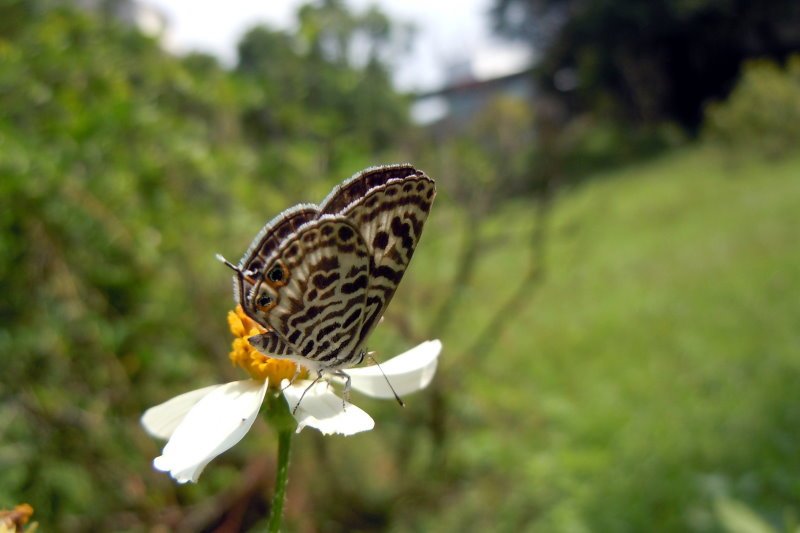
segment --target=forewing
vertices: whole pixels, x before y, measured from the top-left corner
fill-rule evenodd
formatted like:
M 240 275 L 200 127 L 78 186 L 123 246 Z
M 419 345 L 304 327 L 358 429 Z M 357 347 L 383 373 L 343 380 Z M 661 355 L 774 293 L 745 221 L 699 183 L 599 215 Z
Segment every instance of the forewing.
M 362 197 L 352 202 L 340 212 L 357 227 L 367 244 L 371 254 L 370 277 L 366 303 L 366 314 L 358 342 L 363 343 L 382 315 L 392 298 L 411 260 L 436 194 L 435 183 L 422 172 L 406 168 L 407 176 L 392 178 L 382 184 L 374 186 Z
M 256 320 L 265 322 L 278 336 L 292 347 L 294 354 L 328 367 L 339 365 L 355 359 L 359 345 L 359 336 L 364 318 L 370 272 L 370 254 L 366 243 L 355 226 L 346 218 L 327 215 L 304 225 L 295 233 L 284 239 L 265 263 L 264 275 L 247 296 L 248 304 Z
M 338 214 L 355 202 L 359 202 L 370 193 L 373 189 L 384 186 L 391 180 L 406 178 L 410 176 L 425 176 L 422 172 L 407 164 L 381 166 L 371 167 L 361 171 L 334 188 L 319 206 L 320 214 Z

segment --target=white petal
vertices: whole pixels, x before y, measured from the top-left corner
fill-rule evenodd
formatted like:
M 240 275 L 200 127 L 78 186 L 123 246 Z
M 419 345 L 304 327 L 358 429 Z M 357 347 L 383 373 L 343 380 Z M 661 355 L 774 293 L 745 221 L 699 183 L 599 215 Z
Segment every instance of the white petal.
M 171 399 L 161 404 L 148 409 L 144 413 L 141 418 L 141 423 L 145 429 L 151 436 L 162 439 L 169 439 L 175 429 L 194 405 L 213 390 L 221 385 L 213 385 L 207 387 L 182 394 Z
M 345 370 L 351 378 L 351 385 L 353 389 L 372 397 L 381 398 L 393 398 L 394 394 L 387 383 L 387 378 L 399 396 L 403 396 L 418 391 L 427 387 L 435 375 L 438 359 L 442 346 L 439 340 L 425 341 L 412 349 L 381 364 L 386 379 L 376 365 Z
M 167 472 L 179 482 L 196 481 L 205 466 L 214 458 L 240 441 L 254 423 L 267 389 L 267 381 L 243 380 L 219 386 L 204 397 L 190 410 L 175 430 L 160 456 L 153 461 L 154 468 Z
M 289 407 L 298 423 L 297 432 L 301 431 L 304 427 L 309 426 L 317 429 L 326 435 L 337 433 L 344 435 L 349 435 L 370 430 L 374 427 L 374 421 L 367 413 L 354 405 L 345 402 L 331 391 L 330 386 L 324 382 L 318 383 L 312 387 L 302 396 L 309 385 L 310 381 L 303 381 L 290 385 L 283 390 Z

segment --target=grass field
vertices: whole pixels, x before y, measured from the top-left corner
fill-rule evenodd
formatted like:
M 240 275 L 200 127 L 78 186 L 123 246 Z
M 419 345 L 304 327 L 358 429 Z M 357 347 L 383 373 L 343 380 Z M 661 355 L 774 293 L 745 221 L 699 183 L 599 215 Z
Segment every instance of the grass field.
M 528 293 L 527 304 L 508 318 L 492 353 L 465 353 L 480 331 L 513 290 L 526 265 L 532 216 L 529 204 L 511 205 L 482 228 L 495 244 L 480 252 L 479 266 L 447 330 L 438 334 L 444 339 L 443 384 L 457 374 L 458 387 L 446 391 L 450 407 L 449 461 L 456 475 L 443 505 L 401 520 L 400 524 L 457 530 L 626 531 L 671 530 L 717 531 L 724 528 L 716 509 L 721 501 L 739 501 L 782 531 L 800 515 L 800 160 L 725 162 L 707 149 L 691 149 L 590 181 L 560 198 L 553 209 L 544 282 Z M 406 285 L 414 289 L 397 297 L 422 325 L 432 314 L 431 296 L 452 274 L 452 259 L 460 240 L 458 219 L 443 201 L 417 253 Z

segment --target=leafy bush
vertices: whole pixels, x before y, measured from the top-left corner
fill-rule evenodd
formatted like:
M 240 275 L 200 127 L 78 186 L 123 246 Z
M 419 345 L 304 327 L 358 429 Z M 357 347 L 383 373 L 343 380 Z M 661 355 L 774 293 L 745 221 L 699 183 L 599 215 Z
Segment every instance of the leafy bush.
M 781 157 L 796 151 L 800 145 L 800 54 L 790 57 L 784 69 L 770 60 L 756 60 L 745 64 L 741 78 L 727 100 L 710 104 L 706 110 L 704 133 L 707 139 L 734 154 L 751 153 L 769 157 Z
M 36 508 L 36 517 L 47 530 L 96 531 L 143 528 L 140 523 L 170 521 L 156 513 L 177 506 L 175 485 L 152 472 L 149 463 L 158 445 L 144 435 L 137 421 L 143 409 L 189 387 L 235 377 L 225 354 L 229 340 L 224 317 L 231 304 L 228 276 L 212 257 L 216 250 L 232 256 L 242 251 L 263 222 L 296 199 L 313 200 L 323 197 L 301 187 L 312 186 L 326 192 L 334 182 L 374 160 L 375 130 L 363 120 L 354 128 L 347 114 L 372 115 L 376 123 L 387 124 L 407 108 L 398 94 L 359 86 L 359 99 L 348 82 L 359 77 L 357 67 L 294 56 L 282 66 L 305 78 L 324 70 L 314 89 L 331 100 L 309 102 L 297 97 L 291 104 L 294 130 L 280 131 L 266 138 L 253 138 L 246 122 L 248 110 L 277 108 L 281 102 L 271 89 L 279 80 L 224 70 L 208 56 L 177 58 L 165 53 L 154 40 L 88 11 L 75 11 L 61 7 L 29 9 L 18 2 L 0 2 L 0 21 L 14 21 L 15 32 L 0 34 L 0 294 L 0 353 L 4 359 L 0 380 L 0 510 L 25 500 Z M 223 466 L 185 496 L 188 505 L 216 491 L 226 472 Z M 328 149 L 336 135 L 347 136 L 353 151 Z M 392 131 L 383 129 L 381 142 L 393 144 Z M 386 75 L 373 64 L 370 80 Z M 341 100 L 351 101 L 350 109 L 341 109 Z
M 686 135 L 676 124 L 667 122 L 645 126 L 635 126 L 609 117 L 587 114 L 571 120 L 563 130 L 556 144 L 556 148 L 561 152 L 563 172 L 573 180 L 581 180 L 602 171 L 621 167 L 627 164 L 651 157 L 684 143 Z

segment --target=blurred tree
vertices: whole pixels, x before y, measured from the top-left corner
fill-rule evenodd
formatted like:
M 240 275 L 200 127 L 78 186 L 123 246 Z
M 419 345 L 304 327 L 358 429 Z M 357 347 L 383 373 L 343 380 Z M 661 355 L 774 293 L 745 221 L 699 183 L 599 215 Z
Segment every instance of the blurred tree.
M 791 52 L 800 50 L 800 4 L 794 0 L 770 0 L 759 2 L 744 0 L 656 0 L 495 0 L 493 14 L 498 29 L 507 36 L 526 38 L 541 55 L 538 77 L 544 90 L 556 93 L 576 111 L 607 108 L 611 102 L 613 115 L 641 124 L 673 119 L 693 131 L 700 125 L 704 101 L 724 96 L 732 87 L 743 61 L 752 57 L 765 56 L 782 60 Z
M 0 38 L 0 138 L 1 210 L 0 221 L 0 321 L 0 350 L 6 357 L 0 390 L 4 451 L 0 466 L 4 474 L 0 499 L 32 501 L 44 524 L 61 524 L 60 530 L 107 530 L 123 528 L 117 513 L 147 506 L 149 495 L 140 490 L 151 445 L 136 427 L 139 410 L 152 401 L 154 390 L 192 375 L 206 381 L 220 370 L 220 339 L 224 330 L 220 295 L 227 291 L 212 284 L 211 253 L 206 246 L 237 217 L 204 216 L 208 213 L 231 213 L 248 205 L 247 197 L 233 199 L 239 183 L 252 181 L 252 156 L 240 142 L 233 88 L 218 66 L 192 58 L 185 63 L 163 53 L 153 40 L 88 13 L 56 8 L 24 12 L 13 35 Z
M 233 485 L 223 463 L 202 485 L 182 492 L 179 501 L 173 482 L 151 471 L 150 461 L 159 446 L 143 433 L 137 422 L 142 410 L 193 384 L 200 385 L 236 376 L 224 355 L 229 341 L 223 316 L 231 304 L 227 273 L 213 260 L 213 251 L 242 251 L 264 220 L 289 205 L 288 195 L 301 192 L 304 201 L 318 196 L 287 184 L 300 183 L 327 191 L 332 183 L 374 161 L 375 153 L 408 126 L 406 101 L 391 88 L 388 68 L 377 53 L 359 64 L 312 56 L 299 34 L 254 29 L 241 45 L 242 61 L 234 74 L 223 69 L 213 58 L 197 53 L 179 59 L 164 52 L 155 40 L 119 24 L 101 10 L 74 10 L 57 2 L 0 0 L 0 55 L 0 252 L 0 351 L 5 359 L 0 379 L 0 503 L 31 502 L 46 529 L 72 531 L 144 530 L 147 523 L 206 526 L 233 505 L 220 488 Z M 187 506 L 219 493 L 223 502 L 205 506 L 216 511 L 195 517 Z M 251 121 L 253 111 L 276 118 L 270 129 Z M 226 460 L 242 463 L 233 451 Z
M 387 59 L 407 45 L 409 32 L 406 27 L 392 22 L 374 7 L 360 14 L 352 12 L 339 0 L 327 0 L 318 4 L 306 4 L 298 10 L 299 27 L 295 33 L 260 27 L 250 30 L 239 43 L 239 60 L 236 71 L 250 88 L 250 98 L 243 119 L 249 139 L 267 150 L 270 155 L 270 174 L 306 177 L 306 182 L 294 180 L 295 190 L 306 189 L 305 183 L 320 173 L 346 173 L 354 167 L 353 158 L 387 149 L 398 141 L 410 126 L 407 99 L 394 91 L 391 82 L 391 67 Z M 304 142 L 303 152 L 312 155 L 313 163 L 305 168 L 298 166 L 296 153 L 283 146 L 286 139 Z

